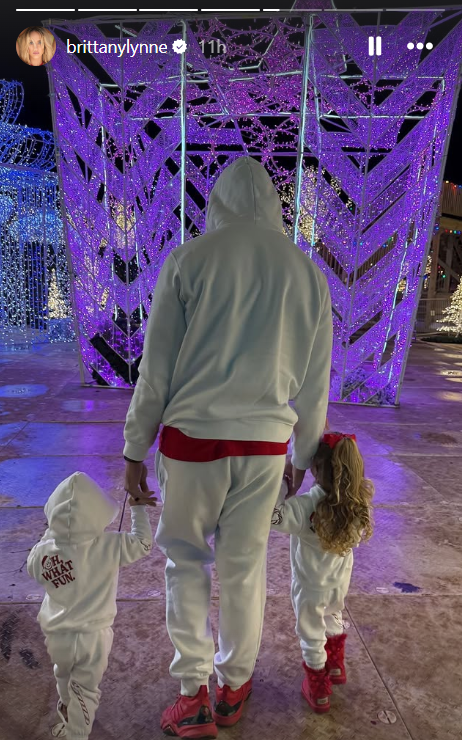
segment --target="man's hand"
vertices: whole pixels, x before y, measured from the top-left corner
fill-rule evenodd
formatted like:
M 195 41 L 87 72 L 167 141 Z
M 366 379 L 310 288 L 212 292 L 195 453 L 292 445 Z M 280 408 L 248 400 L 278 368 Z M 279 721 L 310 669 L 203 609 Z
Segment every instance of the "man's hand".
M 291 488 L 293 479 L 293 468 L 291 460 L 291 457 L 287 454 L 285 467 L 283 477 L 287 483 L 289 489 Z
M 147 482 L 147 466 L 142 462 L 125 461 L 125 489 L 130 495 L 129 503 L 131 506 L 136 505 L 141 505 L 156 506 L 156 499 L 153 494 L 149 489 Z
M 295 468 L 297 467 L 292 466 L 290 481 L 287 480 L 289 486 L 289 490 L 286 498 L 289 498 L 297 494 L 302 485 L 306 472 L 306 470 L 302 470 Z

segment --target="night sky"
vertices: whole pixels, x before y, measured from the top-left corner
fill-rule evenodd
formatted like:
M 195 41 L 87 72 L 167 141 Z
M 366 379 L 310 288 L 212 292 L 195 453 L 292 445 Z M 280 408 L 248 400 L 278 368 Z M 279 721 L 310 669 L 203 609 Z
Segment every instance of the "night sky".
M 48 80 L 45 68 L 33 68 L 26 65 L 17 57 L 15 46 L 17 37 L 24 28 L 33 25 L 42 25 L 42 21 L 48 17 L 63 17 L 72 18 L 100 16 L 104 13 L 77 13 L 43 12 L 31 13 L 18 12 L 11 8 L 2 10 L 2 19 L 6 23 L 8 31 L 0 48 L 0 77 L 9 80 L 19 80 L 24 85 L 25 97 L 24 106 L 17 122 L 28 126 L 52 130 L 51 115 L 48 94 Z M 462 185 L 462 109 L 461 96 L 452 134 L 445 175 L 445 179 Z M 435 7 L 431 0 L 424 0 L 424 2 L 389 0 L 380 3 L 375 0 L 365 0 L 364 4 L 356 0 L 337 0 L 336 7 L 340 9 L 361 8 L 382 8 L 385 4 L 387 8 L 412 7 Z M 45 8 L 50 7 L 44 0 L 38 3 Z M 55 0 L 52 4 L 62 8 L 63 2 L 58 4 Z M 118 11 L 107 11 L 112 15 Z M 21 5 L 18 1 L 13 5 Z M 71 6 L 73 3 L 63 3 Z M 436 7 L 441 6 L 439 1 Z

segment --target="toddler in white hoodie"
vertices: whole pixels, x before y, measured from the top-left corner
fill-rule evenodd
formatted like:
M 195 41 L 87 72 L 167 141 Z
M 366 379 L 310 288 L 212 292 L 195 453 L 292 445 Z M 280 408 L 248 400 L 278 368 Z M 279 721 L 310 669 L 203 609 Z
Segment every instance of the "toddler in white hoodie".
M 302 693 L 314 711 L 320 713 L 329 711 L 330 705 L 331 684 L 345 684 L 344 650 L 346 637 L 343 625 L 342 612 L 351 577 L 353 562 L 352 548 L 372 537 L 371 502 L 375 491 L 372 482 L 364 477 L 364 463 L 353 435 L 347 435 L 326 431 L 313 458 L 311 470 L 316 483 L 308 493 L 286 498 L 288 487 L 283 480 L 279 500 L 272 517 L 272 529 L 291 534 L 290 548 L 292 576 L 291 596 L 296 619 L 296 632 L 300 640 L 306 676 L 302 685 Z
M 59 698 L 58 711 L 61 721 L 51 729 L 53 737 L 65 737 L 69 740 L 86 740 L 90 734 L 101 695 L 99 685 L 107 666 L 113 638 L 112 625 L 117 611 L 116 600 L 119 567 L 134 562 L 148 554 L 152 547 L 152 531 L 145 507 L 130 497 L 132 525 L 131 533 L 105 532 L 105 528 L 116 519 L 120 506 L 112 496 L 104 492 L 87 474 L 76 472 L 57 486 L 44 508 L 49 526 L 42 538 L 31 550 L 27 563 L 28 574 L 47 590 L 38 617 L 39 623 L 45 636 L 47 649 L 53 664 Z M 155 498 L 143 499 L 143 504 L 155 505 Z M 146 490 L 146 470 L 144 470 L 143 485 Z

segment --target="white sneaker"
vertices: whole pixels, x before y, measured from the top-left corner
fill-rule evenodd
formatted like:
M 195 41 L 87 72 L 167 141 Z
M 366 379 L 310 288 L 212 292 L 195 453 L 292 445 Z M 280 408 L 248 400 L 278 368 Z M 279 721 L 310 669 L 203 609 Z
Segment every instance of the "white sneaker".
M 63 722 L 57 724 L 52 728 L 51 733 L 52 737 L 57 738 L 63 738 L 67 736 L 66 728 L 66 724 Z

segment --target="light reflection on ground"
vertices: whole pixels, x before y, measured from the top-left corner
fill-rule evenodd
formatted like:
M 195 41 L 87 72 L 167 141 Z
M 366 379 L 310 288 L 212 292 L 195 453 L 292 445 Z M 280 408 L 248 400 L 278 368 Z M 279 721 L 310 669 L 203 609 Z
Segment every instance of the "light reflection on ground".
M 14 385 L 5 385 L 0 388 L 0 397 L 19 397 L 28 398 L 43 395 L 48 391 L 48 387 L 40 384 L 18 384 Z

